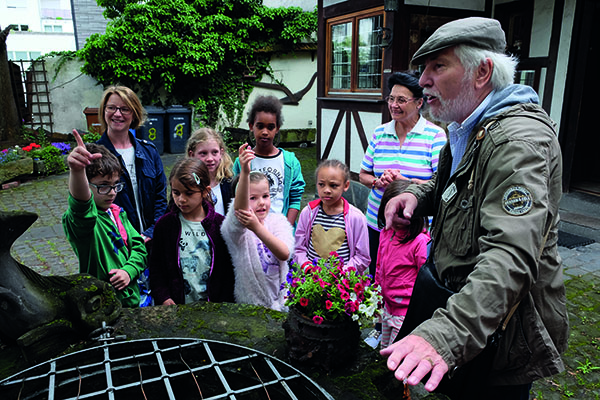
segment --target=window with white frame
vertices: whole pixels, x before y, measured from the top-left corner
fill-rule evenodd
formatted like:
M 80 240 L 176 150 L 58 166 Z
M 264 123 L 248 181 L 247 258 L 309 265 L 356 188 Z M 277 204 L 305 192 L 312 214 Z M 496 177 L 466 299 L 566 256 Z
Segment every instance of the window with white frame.
M 49 25 L 47 24 L 43 26 L 44 32 L 63 32 L 63 29 L 62 25 Z

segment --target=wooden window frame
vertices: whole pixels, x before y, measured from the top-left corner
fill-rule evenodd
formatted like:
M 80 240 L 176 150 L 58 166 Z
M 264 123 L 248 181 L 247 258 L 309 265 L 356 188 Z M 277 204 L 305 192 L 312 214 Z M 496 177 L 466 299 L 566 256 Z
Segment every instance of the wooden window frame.
M 328 19 L 325 23 L 326 29 L 326 52 L 325 93 L 327 97 L 362 97 L 366 96 L 373 97 L 381 97 L 382 87 L 375 89 L 362 89 L 358 88 L 358 33 L 359 25 L 358 20 L 380 15 L 383 19 L 382 27 L 385 27 L 386 14 L 382 6 L 365 10 Z M 350 67 L 351 71 L 350 76 L 350 89 L 331 89 L 332 69 L 332 26 L 352 22 L 352 51 Z M 381 81 L 383 87 L 383 69 L 385 52 L 382 50 L 381 75 Z

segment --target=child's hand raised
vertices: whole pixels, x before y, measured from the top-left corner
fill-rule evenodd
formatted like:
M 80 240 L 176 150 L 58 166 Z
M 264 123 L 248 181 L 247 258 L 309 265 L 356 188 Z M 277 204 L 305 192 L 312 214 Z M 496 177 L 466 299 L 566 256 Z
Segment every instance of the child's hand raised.
M 250 173 L 250 165 L 251 161 L 255 158 L 255 154 L 248 143 L 245 143 L 240 146 L 239 151 L 239 159 L 241 168 L 241 172 L 248 174 Z
M 82 139 L 76 129 L 73 129 L 73 134 L 75 138 L 77 145 L 73 151 L 68 155 L 67 162 L 71 170 L 84 170 L 91 162 L 91 160 L 97 159 L 103 156 L 99 153 L 95 153 L 93 154 L 88 152 L 84 143 Z
M 256 233 L 256 230 L 262 225 L 256 215 L 252 210 L 247 210 L 242 209 L 238 210 L 235 210 L 235 215 L 239 222 L 244 226 L 250 230 Z

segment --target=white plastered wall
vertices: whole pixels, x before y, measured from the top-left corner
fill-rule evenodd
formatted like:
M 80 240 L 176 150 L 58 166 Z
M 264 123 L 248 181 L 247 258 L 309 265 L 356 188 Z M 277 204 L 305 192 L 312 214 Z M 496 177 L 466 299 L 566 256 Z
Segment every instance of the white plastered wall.
M 316 51 L 312 55 L 310 51 L 305 51 L 292 54 L 278 55 L 274 55 L 271 60 L 271 65 L 275 80 L 268 76 L 263 77 L 262 82 L 271 83 L 281 82 L 293 93 L 300 91 L 306 87 L 317 70 L 317 64 Z M 303 97 L 298 105 L 284 105 L 282 113 L 284 120 L 282 129 L 299 129 L 316 128 L 316 105 L 317 83 L 316 78 L 311 88 Z M 261 95 L 272 95 L 280 99 L 287 96 L 283 91 L 264 88 L 259 87 L 255 87 L 250 95 L 245 107 L 239 128 L 248 128 L 247 120 L 247 116 L 252 104 L 257 97 Z
M 345 162 L 346 146 L 350 145 L 350 158 L 349 167 L 351 172 L 358 173 L 365 150 L 362 146 L 354 119 L 350 123 L 351 128 L 350 143 L 346 143 L 346 137 L 345 133 L 346 119 L 348 114 L 345 112 L 332 147 L 327 159 L 336 159 Z M 333 127 L 340 110 L 328 109 L 322 109 L 321 118 L 322 116 L 321 135 L 321 153 L 323 157 L 323 152 L 331 136 Z M 381 125 L 381 113 L 359 112 L 359 116 L 364 129 L 368 142 L 371 138 L 372 134 L 377 126 Z

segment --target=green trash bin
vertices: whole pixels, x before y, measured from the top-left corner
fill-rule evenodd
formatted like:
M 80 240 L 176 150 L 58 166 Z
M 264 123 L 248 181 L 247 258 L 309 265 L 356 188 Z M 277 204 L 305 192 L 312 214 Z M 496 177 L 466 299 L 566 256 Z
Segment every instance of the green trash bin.
M 191 114 L 191 109 L 178 105 L 173 105 L 166 109 L 167 118 L 166 129 L 166 138 L 165 142 L 167 151 L 172 154 L 177 153 L 184 153 L 186 144 L 190 136 Z
M 161 156 L 164 152 L 164 140 L 165 118 L 166 111 L 163 107 L 149 106 L 145 106 L 147 113 L 147 119 L 144 125 L 143 125 L 138 128 L 139 138 L 147 140 L 153 143 Z

